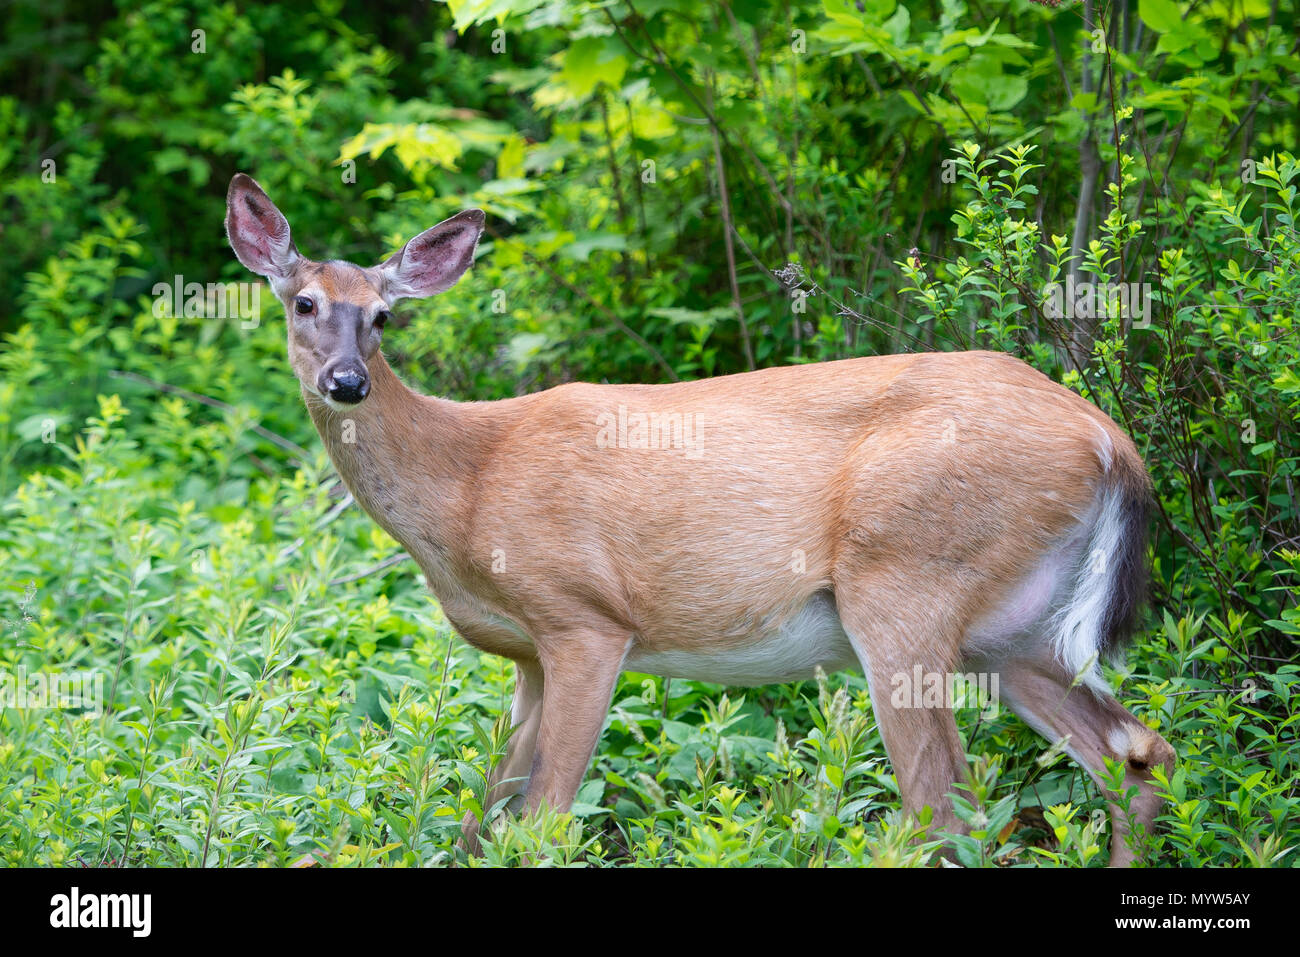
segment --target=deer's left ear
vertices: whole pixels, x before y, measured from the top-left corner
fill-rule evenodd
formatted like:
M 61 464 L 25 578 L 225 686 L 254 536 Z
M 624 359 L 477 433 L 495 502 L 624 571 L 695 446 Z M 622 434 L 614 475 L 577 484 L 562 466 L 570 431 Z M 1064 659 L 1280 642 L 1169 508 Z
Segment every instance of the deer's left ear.
M 377 267 L 383 279 L 385 296 L 391 301 L 404 298 L 421 298 L 443 292 L 453 286 L 473 262 L 475 250 L 485 223 L 485 214 L 476 208 L 463 211 L 414 237 L 403 248 Z
M 287 278 L 300 257 L 291 239 L 289 223 L 254 179 L 242 173 L 237 173 L 232 179 L 228 191 L 225 225 L 228 239 L 239 261 L 253 272 L 273 280 Z

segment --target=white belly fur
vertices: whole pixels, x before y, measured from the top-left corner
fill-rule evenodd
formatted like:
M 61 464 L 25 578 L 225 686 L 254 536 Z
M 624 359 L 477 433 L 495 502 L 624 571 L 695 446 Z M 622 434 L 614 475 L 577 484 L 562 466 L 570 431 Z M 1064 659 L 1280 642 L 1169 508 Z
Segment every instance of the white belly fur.
M 819 664 L 826 673 L 859 666 L 858 660 L 844 631 L 834 603 L 827 593 L 816 594 L 783 626 L 744 645 L 717 651 L 651 651 L 634 644 L 625 661 L 624 668 L 629 671 L 737 686 L 752 686 L 809 679 Z

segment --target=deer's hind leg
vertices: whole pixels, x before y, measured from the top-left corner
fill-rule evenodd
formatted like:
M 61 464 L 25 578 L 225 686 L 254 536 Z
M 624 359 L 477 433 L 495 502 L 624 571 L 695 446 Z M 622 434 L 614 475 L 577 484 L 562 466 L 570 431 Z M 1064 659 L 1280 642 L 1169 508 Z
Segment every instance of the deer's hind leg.
M 1166 740 L 1121 705 L 1109 692 L 1081 684 L 1071 688 L 1073 679 L 1046 646 L 991 664 L 1000 677 L 1000 697 L 1033 728 L 1052 742 L 1065 739 L 1065 749 L 1100 785 L 1106 758 L 1125 764 L 1124 789 L 1138 788 L 1127 817 L 1116 803 L 1111 802 L 1112 839 L 1110 865 L 1127 867 L 1135 861 L 1142 837 L 1150 832 L 1163 801 L 1157 794 L 1152 771 L 1159 766 L 1172 773 L 1176 752 Z
M 862 572 L 850 573 L 835 587 L 840 619 L 866 675 L 873 709 L 898 782 L 905 812 L 916 816 L 927 806 L 933 810 L 931 828 L 960 833 L 963 828 L 947 795 L 970 774 L 964 748 L 947 695 L 937 701 L 915 683 L 938 680 L 946 690 L 947 678 L 956 662 L 961 630 L 956 622 L 944 616 L 942 605 L 921 599 L 924 589 L 903 588 L 897 583 L 925 581 L 922 571 L 910 579 L 896 570 L 886 578 Z

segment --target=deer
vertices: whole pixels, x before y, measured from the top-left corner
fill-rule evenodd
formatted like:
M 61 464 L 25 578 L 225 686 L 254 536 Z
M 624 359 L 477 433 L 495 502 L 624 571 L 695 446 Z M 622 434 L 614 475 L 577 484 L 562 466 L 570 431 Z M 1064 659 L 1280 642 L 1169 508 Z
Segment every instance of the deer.
M 1133 865 L 1163 803 L 1154 773 L 1173 771 L 1174 748 L 1119 702 L 1098 663 L 1117 660 L 1139 623 L 1147 588 L 1147 534 L 1153 486 L 1133 440 L 1100 408 L 1011 355 L 987 351 L 923 352 L 799 364 L 668 384 L 567 383 L 510 399 L 465 402 L 417 393 L 398 379 L 380 349 L 395 304 L 447 292 L 472 265 L 487 216 L 468 208 L 420 233 L 375 267 L 307 258 L 296 249 L 287 220 L 254 179 L 240 172 L 229 183 L 225 229 L 238 262 L 266 280 L 286 311 L 288 357 L 306 408 L 337 472 L 357 503 L 413 557 L 456 634 L 475 648 L 513 661 L 516 675 L 506 751 L 488 777 L 488 806 L 516 814 L 571 807 L 591 763 L 623 671 L 746 687 L 805 680 L 815 675 L 860 667 L 906 815 L 929 822 L 929 834 L 962 833 L 951 798 L 970 773 L 950 700 L 919 707 L 890 691 L 901 676 L 977 670 L 997 675 L 1001 700 L 1101 784 L 1109 761 L 1122 764 L 1128 813 L 1109 792 L 1111 866 Z M 472 812 L 462 821 L 462 848 L 479 853 L 483 822 Z

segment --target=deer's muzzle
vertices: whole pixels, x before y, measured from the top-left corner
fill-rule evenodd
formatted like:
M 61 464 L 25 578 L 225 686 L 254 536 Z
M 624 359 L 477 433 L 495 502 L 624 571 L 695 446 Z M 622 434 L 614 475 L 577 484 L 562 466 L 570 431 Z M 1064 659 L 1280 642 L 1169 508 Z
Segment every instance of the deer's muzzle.
M 322 373 L 318 387 L 320 392 L 336 402 L 349 405 L 358 403 L 368 395 L 370 387 L 369 379 L 364 369 L 345 367 Z

